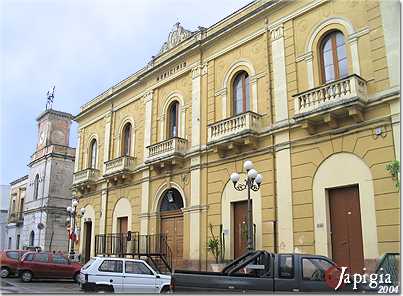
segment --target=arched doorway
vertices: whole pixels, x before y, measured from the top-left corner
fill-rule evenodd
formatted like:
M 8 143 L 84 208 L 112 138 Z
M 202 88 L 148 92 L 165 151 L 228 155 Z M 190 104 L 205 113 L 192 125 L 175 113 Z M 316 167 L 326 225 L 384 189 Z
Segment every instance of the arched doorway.
M 183 214 L 181 209 L 184 207 L 182 196 L 178 190 L 174 188 L 170 188 L 165 191 L 162 195 L 159 208 L 161 221 L 160 225 L 161 233 L 167 235 L 168 244 L 172 252 L 172 259 L 173 267 L 177 268 L 181 266 L 183 262 Z
M 314 176 L 313 183 L 313 199 L 315 234 L 315 253 L 333 258 L 335 262 L 341 266 L 350 266 L 353 272 L 361 272 L 366 260 L 376 259 L 379 255 L 378 248 L 373 179 L 368 165 L 359 157 L 351 153 L 342 152 L 332 155 L 321 163 Z M 343 174 L 335 174 L 335 172 L 343 172 Z

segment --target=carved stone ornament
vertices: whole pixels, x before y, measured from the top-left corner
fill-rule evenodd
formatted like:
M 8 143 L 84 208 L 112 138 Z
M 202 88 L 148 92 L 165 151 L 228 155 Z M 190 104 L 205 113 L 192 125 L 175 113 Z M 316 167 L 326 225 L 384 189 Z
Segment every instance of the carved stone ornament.
M 179 22 L 177 22 L 174 26 L 169 34 L 168 39 L 163 45 L 160 50 L 159 54 L 161 54 L 176 46 L 180 43 L 188 38 L 194 34 L 190 31 L 185 29 L 181 26 Z

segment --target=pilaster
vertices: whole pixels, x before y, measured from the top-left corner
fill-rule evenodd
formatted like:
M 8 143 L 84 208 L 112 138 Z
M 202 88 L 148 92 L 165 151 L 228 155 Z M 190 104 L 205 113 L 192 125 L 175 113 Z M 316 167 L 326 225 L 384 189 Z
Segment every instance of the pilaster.
M 151 145 L 151 139 L 152 119 L 152 109 L 153 91 L 149 91 L 144 95 L 145 107 L 145 121 L 144 126 L 145 130 L 144 131 L 144 158 L 145 160 L 148 156 L 148 151 L 147 147 Z
M 285 63 L 284 37 L 283 30 L 283 26 L 282 24 L 277 27 L 271 30 L 272 51 L 273 67 L 274 92 L 275 108 L 275 121 L 278 122 L 284 120 L 288 120 L 287 88 L 286 78 Z
M 149 170 L 144 170 L 143 173 L 142 193 L 141 196 L 141 204 L 140 225 L 140 233 L 141 235 L 148 234 L 149 230 L 149 214 L 148 216 L 149 210 L 149 189 L 150 185 L 149 176 Z
M 275 150 L 276 182 L 276 190 L 277 194 L 276 198 L 277 204 L 277 216 L 278 248 L 278 252 L 282 253 L 293 252 L 293 226 L 292 195 L 291 172 L 291 163 L 290 154 L 289 137 L 288 130 L 275 135 L 275 145 L 283 144 L 279 151 Z
M 103 171 L 104 173 L 106 168 L 105 165 L 105 161 L 106 163 L 109 159 L 111 138 L 111 131 L 112 115 L 112 111 L 111 111 L 107 113 L 104 118 L 105 124 L 104 144 L 104 152 L 103 167 Z

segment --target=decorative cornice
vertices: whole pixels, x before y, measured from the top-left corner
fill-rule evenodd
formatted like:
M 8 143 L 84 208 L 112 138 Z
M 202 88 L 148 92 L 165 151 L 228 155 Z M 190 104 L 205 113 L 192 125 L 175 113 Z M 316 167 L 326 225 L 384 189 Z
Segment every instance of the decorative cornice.
M 24 176 L 19 178 L 11 182 L 10 181 L 10 186 L 12 186 L 28 179 L 28 175 L 26 175 Z

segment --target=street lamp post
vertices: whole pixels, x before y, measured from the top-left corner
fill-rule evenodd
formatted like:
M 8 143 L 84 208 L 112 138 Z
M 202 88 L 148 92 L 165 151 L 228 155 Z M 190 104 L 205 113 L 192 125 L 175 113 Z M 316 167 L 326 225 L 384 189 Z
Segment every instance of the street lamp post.
M 74 241 L 72 238 L 72 234 L 74 234 L 75 236 L 76 230 L 76 221 L 77 211 L 77 207 L 79 203 L 77 199 L 73 199 L 72 201 L 72 205 L 67 207 L 67 212 L 69 216 L 70 220 L 70 224 L 69 247 L 69 255 L 70 259 L 74 259 L 75 252 L 74 251 Z M 80 211 L 82 217 L 85 213 L 85 210 L 86 209 L 82 208 L 81 207 Z
M 239 183 L 240 175 L 235 172 L 231 174 L 230 178 L 233 183 L 234 187 L 237 191 L 242 191 L 247 189 L 248 207 L 247 205 L 248 211 L 247 228 L 247 247 L 248 251 L 254 250 L 253 235 L 252 209 L 251 200 L 251 190 L 258 191 L 262 182 L 263 178 L 254 168 L 253 163 L 249 160 L 244 161 L 244 168 L 247 173 L 247 177 L 244 184 Z

